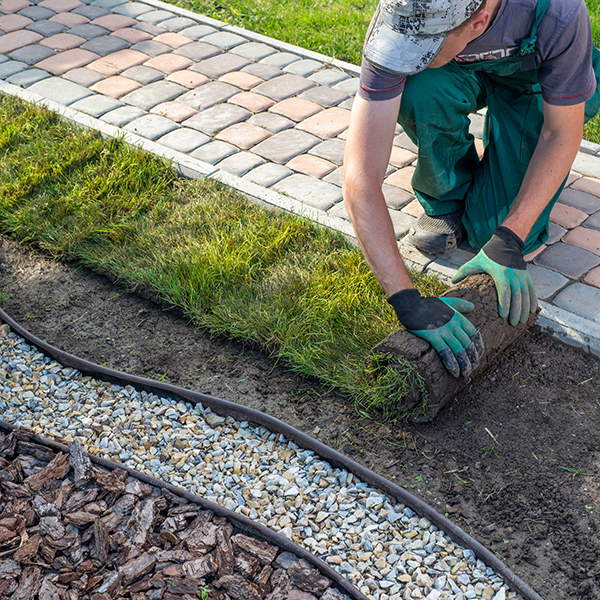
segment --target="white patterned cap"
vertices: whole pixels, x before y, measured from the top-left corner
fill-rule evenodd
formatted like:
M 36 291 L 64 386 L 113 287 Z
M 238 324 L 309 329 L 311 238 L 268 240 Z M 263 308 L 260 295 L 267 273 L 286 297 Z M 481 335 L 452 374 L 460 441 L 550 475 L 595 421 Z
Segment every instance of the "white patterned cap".
M 391 72 L 408 75 L 416 73 L 424 69 L 434 60 L 449 32 L 463 23 L 476 12 L 484 0 L 381 0 L 372 26 L 367 35 L 364 50 L 364 57 L 371 62 Z

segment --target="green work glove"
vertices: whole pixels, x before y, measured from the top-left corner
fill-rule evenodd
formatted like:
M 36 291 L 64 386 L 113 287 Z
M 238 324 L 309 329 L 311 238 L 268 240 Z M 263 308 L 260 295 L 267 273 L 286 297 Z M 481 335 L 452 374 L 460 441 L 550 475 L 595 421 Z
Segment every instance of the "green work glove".
M 452 280 L 455 284 L 470 275 L 478 273 L 487 273 L 493 278 L 497 290 L 499 302 L 499 313 L 501 318 L 509 317 L 509 323 L 513 325 L 526 322 L 530 312 L 535 312 L 537 305 L 537 296 L 522 253 L 525 244 L 516 234 L 506 227 L 499 226 L 492 237 L 475 257 L 460 268 Z
M 468 377 L 476 367 L 484 351 L 483 341 L 479 332 L 462 313 L 473 311 L 474 305 L 468 301 L 456 298 L 448 298 L 422 297 L 417 289 L 407 289 L 393 294 L 388 300 L 394 309 L 401 324 L 408 330 L 429 342 L 438 353 L 447 370 L 455 377 L 463 376 Z

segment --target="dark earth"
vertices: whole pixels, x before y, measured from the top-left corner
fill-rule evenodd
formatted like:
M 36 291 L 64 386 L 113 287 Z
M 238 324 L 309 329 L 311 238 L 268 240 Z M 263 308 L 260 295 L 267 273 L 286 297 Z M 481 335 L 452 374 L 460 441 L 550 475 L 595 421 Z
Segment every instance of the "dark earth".
M 78 267 L 55 261 L 40 253 L 1 237 L 0 306 L 31 333 L 72 354 L 121 371 L 157 379 L 268 412 L 400 484 L 452 520 L 503 559 L 516 574 L 548 600 L 599 600 L 600 594 L 600 372 L 598 359 L 563 345 L 535 329 L 526 333 L 465 391 L 444 408 L 432 423 L 414 425 L 385 419 L 382 414 L 359 412 L 348 400 L 311 379 L 299 377 L 252 347 L 219 337 L 213 338 L 194 327 L 179 312 L 127 291 L 117 283 Z

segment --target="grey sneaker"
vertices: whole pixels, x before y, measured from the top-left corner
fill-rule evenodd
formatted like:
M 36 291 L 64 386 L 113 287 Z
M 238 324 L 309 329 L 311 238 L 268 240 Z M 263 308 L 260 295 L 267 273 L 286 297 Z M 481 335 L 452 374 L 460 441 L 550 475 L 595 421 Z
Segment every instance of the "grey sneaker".
M 466 233 L 462 223 L 463 209 L 448 214 L 432 217 L 422 213 L 414 226 L 409 229 L 408 239 L 415 247 L 424 252 L 437 255 L 446 255 L 454 251 L 460 244 L 464 238 Z

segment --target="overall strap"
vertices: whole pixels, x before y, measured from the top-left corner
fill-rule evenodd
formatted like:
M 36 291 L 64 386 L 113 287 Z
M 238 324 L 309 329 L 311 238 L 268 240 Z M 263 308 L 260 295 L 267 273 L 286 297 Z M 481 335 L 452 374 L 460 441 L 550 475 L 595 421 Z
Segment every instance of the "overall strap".
M 529 36 L 521 41 L 517 55 L 521 63 L 521 70 L 528 70 L 537 68 L 539 66 L 537 58 L 535 55 L 535 46 L 537 42 L 537 33 L 538 27 L 542 20 L 549 6 L 550 0 L 538 0 L 533 24 Z

